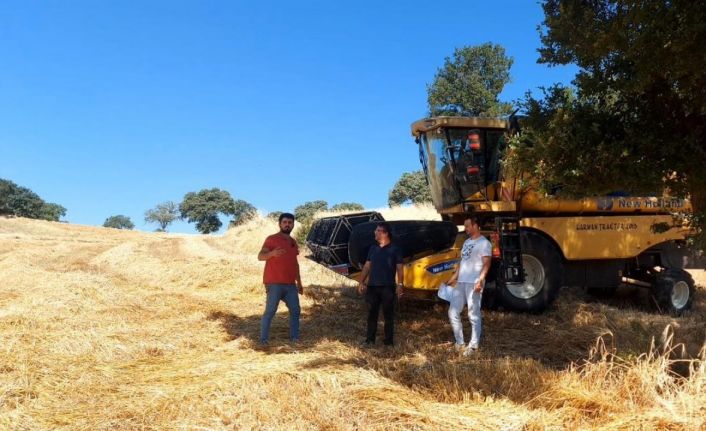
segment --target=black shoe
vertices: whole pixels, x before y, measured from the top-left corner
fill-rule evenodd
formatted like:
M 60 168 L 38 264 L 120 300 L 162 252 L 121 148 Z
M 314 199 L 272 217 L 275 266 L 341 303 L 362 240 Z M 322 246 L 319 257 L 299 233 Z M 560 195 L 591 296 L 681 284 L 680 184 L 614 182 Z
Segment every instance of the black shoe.
M 375 343 L 374 340 L 369 340 L 367 339 L 362 342 L 361 341 L 361 346 L 364 347 L 373 347 Z

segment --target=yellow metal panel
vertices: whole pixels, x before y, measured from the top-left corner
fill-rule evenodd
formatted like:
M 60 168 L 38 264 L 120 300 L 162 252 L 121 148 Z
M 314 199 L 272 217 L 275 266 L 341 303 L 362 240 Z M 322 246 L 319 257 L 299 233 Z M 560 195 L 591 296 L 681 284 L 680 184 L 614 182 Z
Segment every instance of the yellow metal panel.
M 422 119 L 412 124 L 412 135 L 416 136 L 434 129 L 441 127 L 476 128 L 489 129 L 506 129 L 508 125 L 507 121 L 503 119 L 495 118 L 465 117 L 442 117 L 437 117 Z
M 430 290 L 437 289 L 441 283 L 445 282 L 453 275 L 459 256 L 459 250 L 450 250 L 450 251 L 425 257 L 411 262 L 405 265 L 404 283 L 405 287 L 415 289 Z
M 562 199 L 554 197 L 545 197 L 532 190 L 523 193 L 521 206 L 524 211 L 537 211 L 559 213 L 574 213 L 578 214 L 587 212 L 622 213 L 666 213 L 674 211 L 691 211 L 691 205 L 688 200 L 668 197 L 610 197 L 606 196 L 596 197 L 589 197 L 581 199 Z
M 448 208 L 439 210 L 439 214 L 446 214 L 450 215 L 459 214 L 467 214 L 474 211 L 479 212 L 512 212 L 516 211 L 516 202 L 512 201 L 477 201 L 475 202 L 468 202 L 462 205 L 458 205 Z
M 653 233 L 653 225 L 660 223 L 666 223 L 671 227 L 674 221 L 670 215 L 647 215 L 637 216 L 626 216 L 564 217 L 525 218 L 520 221 L 521 226 L 536 229 L 545 233 L 556 241 L 567 260 L 604 259 L 629 258 L 634 257 L 654 245 L 671 240 L 682 240 L 689 234 L 689 230 L 681 227 L 674 227 L 663 233 Z
M 465 213 L 465 211 L 463 205 L 459 204 L 448 208 L 443 209 L 439 209 L 438 212 L 441 214 L 452 214 Z
M 425 290 L 437 290 L 440 284 L 447 281 L 453 274 L 457 264 L 460 254 L 460 249 L 467 236 L 460 233 L 453 248 L 439 253 L 414 260 L 406 264 L 404 268 L 404 284 L 406 288 Z
M 481 202 L 474 202 L 465 204 L 468 211 L 465 212 L 470 212 L 470 208 L 472 208 L 476 211 L 481 212 L 512 212 L 516 211 L 516 203 L 513 201 L 485 201 Z

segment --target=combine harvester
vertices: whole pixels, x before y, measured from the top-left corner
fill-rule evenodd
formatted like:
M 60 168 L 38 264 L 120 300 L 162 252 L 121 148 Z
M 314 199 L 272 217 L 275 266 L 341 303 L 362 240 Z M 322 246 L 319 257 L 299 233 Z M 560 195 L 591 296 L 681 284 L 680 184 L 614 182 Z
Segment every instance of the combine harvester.
M 520 180 L 503 174 L 502 163 L 508 137 L 515 132 L 507 119 L 452 117 L 436 117 L 418 121 L 411 126 L 418 145 L 420 160 L 431 190 L 433 202 L 443 221 L 390 221 L 395 241 L 405 251 L 405 291 L 417 297 L 433 297 L 440 284 L 450 278 L 459 259 L 460 247 L 466 236 L 457 233 L 466 216 L 472 214 L 479 218 L 484 233 L 493 243 L 493 258 L 484 296 L 484 306 L 500 306 L 517 311 L 539 312 L 550 305 L 563 285 L 584 287 L 594 292 L 611 293 L 622 283 L 648 288 L 654 303 L 660 311 L 678 315 L 691 307 L 694 294 L 694 281 L 685 268 L 703 267 L 701 255 L 686 244 L 693 231 L 673 214 L 691 212 L 688 200 L 665 197 L 607 196 L 566 199 L 542 195 L 531 185 L 520 188 Z M 373 229 L 382 216 L 374 211 L 322 218 L 315 222 L 307 239 L 313 260 L 353 279 L 357 279 L 373 239 Z M 526 177 L 524 183 L 533 183 Z

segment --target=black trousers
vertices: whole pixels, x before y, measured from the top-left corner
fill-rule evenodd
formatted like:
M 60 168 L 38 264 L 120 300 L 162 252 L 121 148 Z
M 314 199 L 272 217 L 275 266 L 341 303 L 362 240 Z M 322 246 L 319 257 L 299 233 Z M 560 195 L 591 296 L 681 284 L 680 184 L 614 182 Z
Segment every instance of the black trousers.
M 367 303 L 369 308 L 367 323 L 367 331 L 366 342 L 374 342 L 376 337 L 378 319 L 380 306 L 382 305 L 384 320 L 384 344 L 389 345 L 393 345 L 394 321 L 394 310 L 395 286 L 368 286 L 365 297 Z

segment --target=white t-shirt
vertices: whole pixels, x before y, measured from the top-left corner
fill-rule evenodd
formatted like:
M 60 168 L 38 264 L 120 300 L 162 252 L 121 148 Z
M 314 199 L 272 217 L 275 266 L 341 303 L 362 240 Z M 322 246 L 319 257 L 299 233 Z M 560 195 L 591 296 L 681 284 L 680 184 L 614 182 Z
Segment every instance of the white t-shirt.
M 483 267 L 483 262 L 482 257 L 488 257 L 492 256 L 492 244 L 482 235 L 474 240 L 470 238 L 463 243 L 461 252 L 460 269 L 458 279 L 459 282 L 470 283 L 475 283 L 477 282 Z

